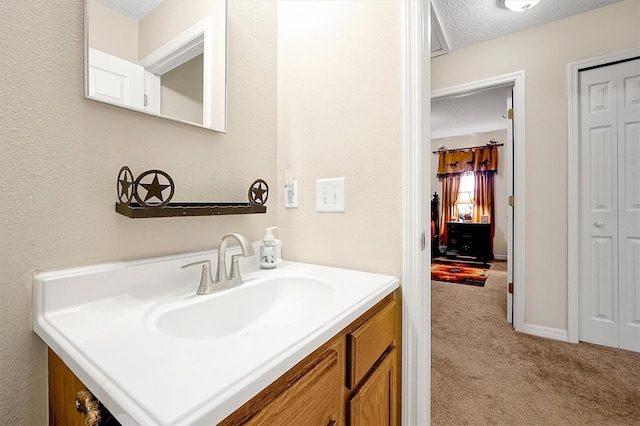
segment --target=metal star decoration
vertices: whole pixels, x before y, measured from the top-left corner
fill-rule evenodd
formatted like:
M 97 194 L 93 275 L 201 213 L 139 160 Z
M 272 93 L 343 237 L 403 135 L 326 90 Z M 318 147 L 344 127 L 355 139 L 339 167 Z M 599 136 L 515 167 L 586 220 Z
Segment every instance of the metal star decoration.
M 267 202 L 268 197 L 268 193 L 269 189 L 267 183 L 261 179 L 257 179 L 251 186 L 249 190 L 249 200 L 251 204 L 258 205 L 262 205 Z
M 134 184 L 134 196 L 141 205 L 148 208 L 153 207 L 163 207 L 168 204 L 173 196 L 175 188 L 173 181 L 168 174 L 160 170 L 149 170 L 139 175 Z M 170 193 L 167 197 L 163 192 L 170 188 Z M 153 176 L 153 178 L 149 184 L 148 176 Z M 142 194 L 140 193 L 141 188 L 147 192 Z M 163 182 L 169 182 L 167 183 L 161 183 L 161 178 Z M 144 198 L 141 197 L 144 194 Z
M 133 188 L 132 186 L 134 182 L 133 175 L 130 169 L 126 166 L 121 168 L 121 169 L 118 175 L 118 187 L 117 189 L 119 202 L 123 203 L 128 204 L 133 197 Z
M 157 198 L 161 202 L 165 201 L 161 193 L 167 188 L 171 185 L 160 184 L 157 173 L 155 173 L 152 183 L 149 184 L 145 183 L 139 183 L 148 191 L 144 199 L 145 202 L 154 197 Z

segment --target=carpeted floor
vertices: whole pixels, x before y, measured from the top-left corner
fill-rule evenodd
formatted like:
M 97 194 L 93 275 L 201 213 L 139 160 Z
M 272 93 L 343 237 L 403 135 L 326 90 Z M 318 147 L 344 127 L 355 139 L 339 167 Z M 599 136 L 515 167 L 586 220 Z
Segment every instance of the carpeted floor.
M 432 282 L 432 356 L 431 413 L 432 425 L 640 425 L 640 354 L 586 343 L 571 344 L 515 332 L 506 321 L 506 263 L 495 261 L 485 287 L 479 287 Z

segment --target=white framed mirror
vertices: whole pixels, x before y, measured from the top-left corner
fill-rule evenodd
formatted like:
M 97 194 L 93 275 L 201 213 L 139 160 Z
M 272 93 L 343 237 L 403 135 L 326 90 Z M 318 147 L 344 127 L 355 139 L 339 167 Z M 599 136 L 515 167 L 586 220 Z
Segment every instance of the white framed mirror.
M 226 132 L 226 0 L 85 0 L 85 98 L 94 100 L 221 132 Z

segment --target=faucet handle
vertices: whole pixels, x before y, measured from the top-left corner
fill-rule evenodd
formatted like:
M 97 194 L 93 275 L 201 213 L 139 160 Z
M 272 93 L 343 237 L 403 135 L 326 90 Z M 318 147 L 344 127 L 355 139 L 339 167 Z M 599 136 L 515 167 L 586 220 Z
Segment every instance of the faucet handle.
M 229 279 L 239 279 L 242 283 L 242 279 L 240 275 L 239 262 L 239 258 L 244 256 L 241 254 L 236 254 L 231 256 L 232 263 L 231 266 L 230 270 Z
M 202 265 L 202 272 L 199 287 L 196 293 L 200 295 L 207 294 L 207 290 L 213 283 L 211 272 L 211 264 L 210 260 L 204 260 L 187 264 L 182 266 L 181 268 L 185 268 L 194 266 L 198 265 Z

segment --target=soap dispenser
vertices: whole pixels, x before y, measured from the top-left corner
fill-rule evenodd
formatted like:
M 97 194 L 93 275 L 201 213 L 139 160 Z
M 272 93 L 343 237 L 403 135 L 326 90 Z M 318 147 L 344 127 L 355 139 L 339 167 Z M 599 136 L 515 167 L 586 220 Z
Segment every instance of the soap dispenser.
M 277 244 L 274 236 L 272 232 L 278 227 L 266 227 L 265 230 L 265 234 L 261 243 L 260 244 L 260 269 L 276 269 L 277 248 Z

